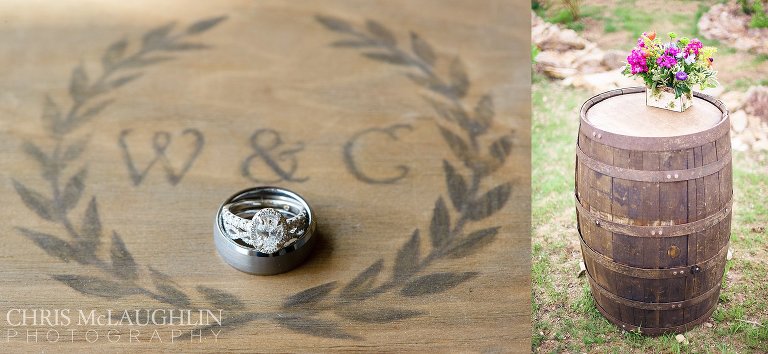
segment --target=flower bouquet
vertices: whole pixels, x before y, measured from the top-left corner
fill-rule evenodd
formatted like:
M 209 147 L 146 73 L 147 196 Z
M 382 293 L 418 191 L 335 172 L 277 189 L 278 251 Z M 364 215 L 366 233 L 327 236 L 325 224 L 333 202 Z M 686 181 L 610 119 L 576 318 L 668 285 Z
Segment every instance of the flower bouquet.
M 699 85 L 699 89 L 713 88 L 719 86 L 716 77 L 717 72 L 713 69 L 714 55 L 717 51 L 716 47 L 703 46 L 702 42 L 697 39 L 689 39 L 685 37 L 678 39 L 675 33 L 668 33 L 670 41 L 665 43 L 658 39 L 655 32 L 645 32 L 638 38 L 636 46 L 627 58 L 627 64 L 623 70 L 623 74 L 631 77 L 638 76 L 644 80 L 646 87 L 646 105 L 681 112 L 690 107 L 692 103 L 692 89 L 695 85 Z

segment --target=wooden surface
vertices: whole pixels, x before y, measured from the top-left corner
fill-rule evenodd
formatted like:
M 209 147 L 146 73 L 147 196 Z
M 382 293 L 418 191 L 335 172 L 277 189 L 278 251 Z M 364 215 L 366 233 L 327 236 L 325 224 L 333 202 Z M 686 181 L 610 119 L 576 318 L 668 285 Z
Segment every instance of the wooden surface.
M 645 106 L 646 92 L 640 93 L 626 94 L 612 97 L 595 104 L 588 112 L 586 118 L 597 128 L 623 135 L 647 137 L 669 137 L 690 134 L 702 131 L 717 124 L 723 118 L 720 110 L 709 102 L 698 97 L 693 97 L 693 105 L 684 112 L 676 112 Z
M 686 141 L 654 137 L 626 139 L 623 146 L 608 146 L 589 124 L 600 124 L 601 129 L 613 128 L 617 130 L 631 127 L 630 119 L 637 120 L 640 127 L 652 120 L 678 119 L 690 122 L 698 129 L 675 130 L 673 135 L 716 132 L 715 123 L 696 125 L 693 121 L 721 121 L 722 113 L 714 104 L 700 99 L 683 114 L 645 107 L 643 102 L 636 99 L 643 92 L 610 97 L 588 108 L 579 133 L 576 169 L 577 216 L 584 258 L 592 291 L 599 309 L 612 322 L 628 330 L 640 329 L 643 333 L 652 334 L 686 331 L 706 320 L 714 310 L 718 300 L 730 235 L 732 184 L 731 144 L 728 129 L 708 140 L 703 138 Z M 658 130 L 671 129 L 682 128 L 681 124 L 659 125 Z M 693 143 L 692 147 L 684 149 L 670 146 L 670 141 L 680 144 Z M 687 173 L 692 170 L 704 171 L 705 166 L 716 166 L 707 172 Z M 620 124 L 608 124 L 607 116 L 613 116 Z M 702 113 L 708 105 L 717 112 Z M 730 124 L 726 114 L 724 124 Z M 637 113 L 648 110 L 644 116 Z
M 530 349 L 530 133 L 529 4 L 521 1 L 360 1 L 102 2 L 96 1 L 50 2 L 5 1 L 0 4 L 0 113 L 0 205 L 4 246 L 0 248 L 0 316 L 3 352 L 69 351 L 325 351 L 329 350 L 518 352 Z M 211 232 L 214 212 L 221 201 L 241 188 L 266 184 L 285 186 L 302 194 L 316 209 L 321 242 L 307 263 L 290 273 L 267 277 L 247 275 L 227 266 L 214 251 Z M 116 317 L 135 309 L 221 310 L 222 323 L 146 325 L 78 323 L 78 310 Z M 21 309 L 40 322 L 43 315 L 51 321 L 17 326 Z M 46 315 L 67 310 L 72 323 Z

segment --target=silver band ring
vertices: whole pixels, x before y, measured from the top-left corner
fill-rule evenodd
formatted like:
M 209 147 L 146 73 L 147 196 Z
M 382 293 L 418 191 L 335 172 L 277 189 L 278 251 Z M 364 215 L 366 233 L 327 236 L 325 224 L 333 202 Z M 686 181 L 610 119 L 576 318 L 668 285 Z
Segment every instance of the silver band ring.
M 236 193 L 222 203 L 217 212 L 214 222 L 214 242 L 218 252 L 227 263 L 239 270 L 253 274 L 266 275 L 282 273 L 299 265 L 309 254 L 315 243 L 314 235 L 316 226 L 315 216 L 309 204 L 299 195 L 291 191 L 277 187 L 255 187 Z

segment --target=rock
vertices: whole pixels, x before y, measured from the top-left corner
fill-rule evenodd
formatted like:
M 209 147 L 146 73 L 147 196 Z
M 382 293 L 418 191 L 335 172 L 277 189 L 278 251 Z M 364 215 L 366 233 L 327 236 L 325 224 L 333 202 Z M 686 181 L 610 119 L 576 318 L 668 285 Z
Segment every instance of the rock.
M 708 328 L 712 328 L 713 326 L 714 325 L 710 322 L 705 322 L 704 325 L 704 327 Z
M 747 126 L 748 120 L 746 112 L 742 110 L 738 110 L 730 114 L 731 123 L 731 127 L 734 132 L 739 133 L 745 130 Z
M 757 29 L 749 28 L 750 17 L 742 12 L 739 5 L 734 2 L 724 4 L 718 4 L 711 7 L 706 13 L 702 15 L 697 25 L 700 33 L 707 39 L 714 39 L 731 43 L 731 46 L 737 49 L 747 51 L 753 51 L 757 53 L 768 53 L 768 29 Z
M 623 51 L 617 50 L 609 50 L 604 53 L 603 58 L 601 64 L 605 67 L 613 69 L 623 67 L 626 63 L 627 53 Z
M 600 73 L 586 74 L 581 74 L 575 75 L 562 81 L 562 85 L 584 88 L 592 92 L 597 93 L 616 88 L 643 85 L 632 79 L 621 74 L 621 69 L 616 69 L 614 70 Z
M 749 114 L 759 117 L 762 120 L 768 122 L 768 87 L 762 86 L 754 86 L 749 88 L 745 94 L 744 103 L 744 111 Z
M 676 341 L 684 345 L 688 345 L 689 343 L 689 342 L 686 337 L 682 334 L 677 334 L 675 337 Z
M 719 96 L 719 99 L 726 104 L 726 106 L 730 111 L 734 111 L 740 109 L 744 102 L 744 93 L 737 91 L 728 91 Z

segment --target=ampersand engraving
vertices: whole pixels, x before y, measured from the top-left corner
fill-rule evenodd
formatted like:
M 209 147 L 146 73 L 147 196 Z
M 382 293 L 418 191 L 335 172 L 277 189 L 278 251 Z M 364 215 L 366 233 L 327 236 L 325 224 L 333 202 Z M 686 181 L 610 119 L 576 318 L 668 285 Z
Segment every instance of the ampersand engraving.
M 254 182 L 263 183 L 274 183 L 283 181 L 296 182 L 305 182 L 309 177 L 297 177 L 296 172 L 298 168 L 298 161 L 296 155 L 304 149 L 304 144 L 300 141 L 286 147 L 279 132 L 272 129 L 258 129 L 252 135 L 250 139 L 251 146 L 254 152 L 244 160 L 241 166 L 241 172 L 243 176 Z M 265 177 L 262 172 L 257 177 L 253 171 L 263 171 L 254 165 L 261 165 L 271 171 L 272 176 Z
M 406 130 L 410 131 L 414 128 L 408 124 L 396 124 L 391 126 L 383 128 L 369 128 L 361 131 L 353 135 L 344 147 L 344 161 L 348 171 L 356 177 L 360 181 L 371 184 L 392 184 L 405 177 L 409 173 L 409 168 L 404 165 L 399 165 L 395 168 L 400 172 L 395 175 L 390 177 L 373 177 L 368 175 L 361 170 L 358 165 L 355 158 L 355 149 L 359 142 L 370 135 L 377 134 L 383 134 L 395 141 L 399 140 L 397 133 L 400 130 Z
M 126 139 L 132 130 L 127 128 L 121 132 L 118 142 L 131 179 L 135 186 L 139 186 L 155 164 L 160 163 L 164 169 L 168 182 L 172 185 L 177 185 L 189 170 L 200 153 L 204 145 L 204 138 L 202 133 L 198 129 L 188 128 L 183 131 L 181 136 L 191 136 L 193 140 L 193 145 L 188 156 L 183 162 L 181 168 L 177 171 L 173 166 L 167 154 L 167 150 L 172 143 L 172 135 L 165 131 L 159 131 L 154 134 L 152 140 L 152 148 L 154 152 L 154 157 L 141 171 L 137 168 L 128 146 Z

